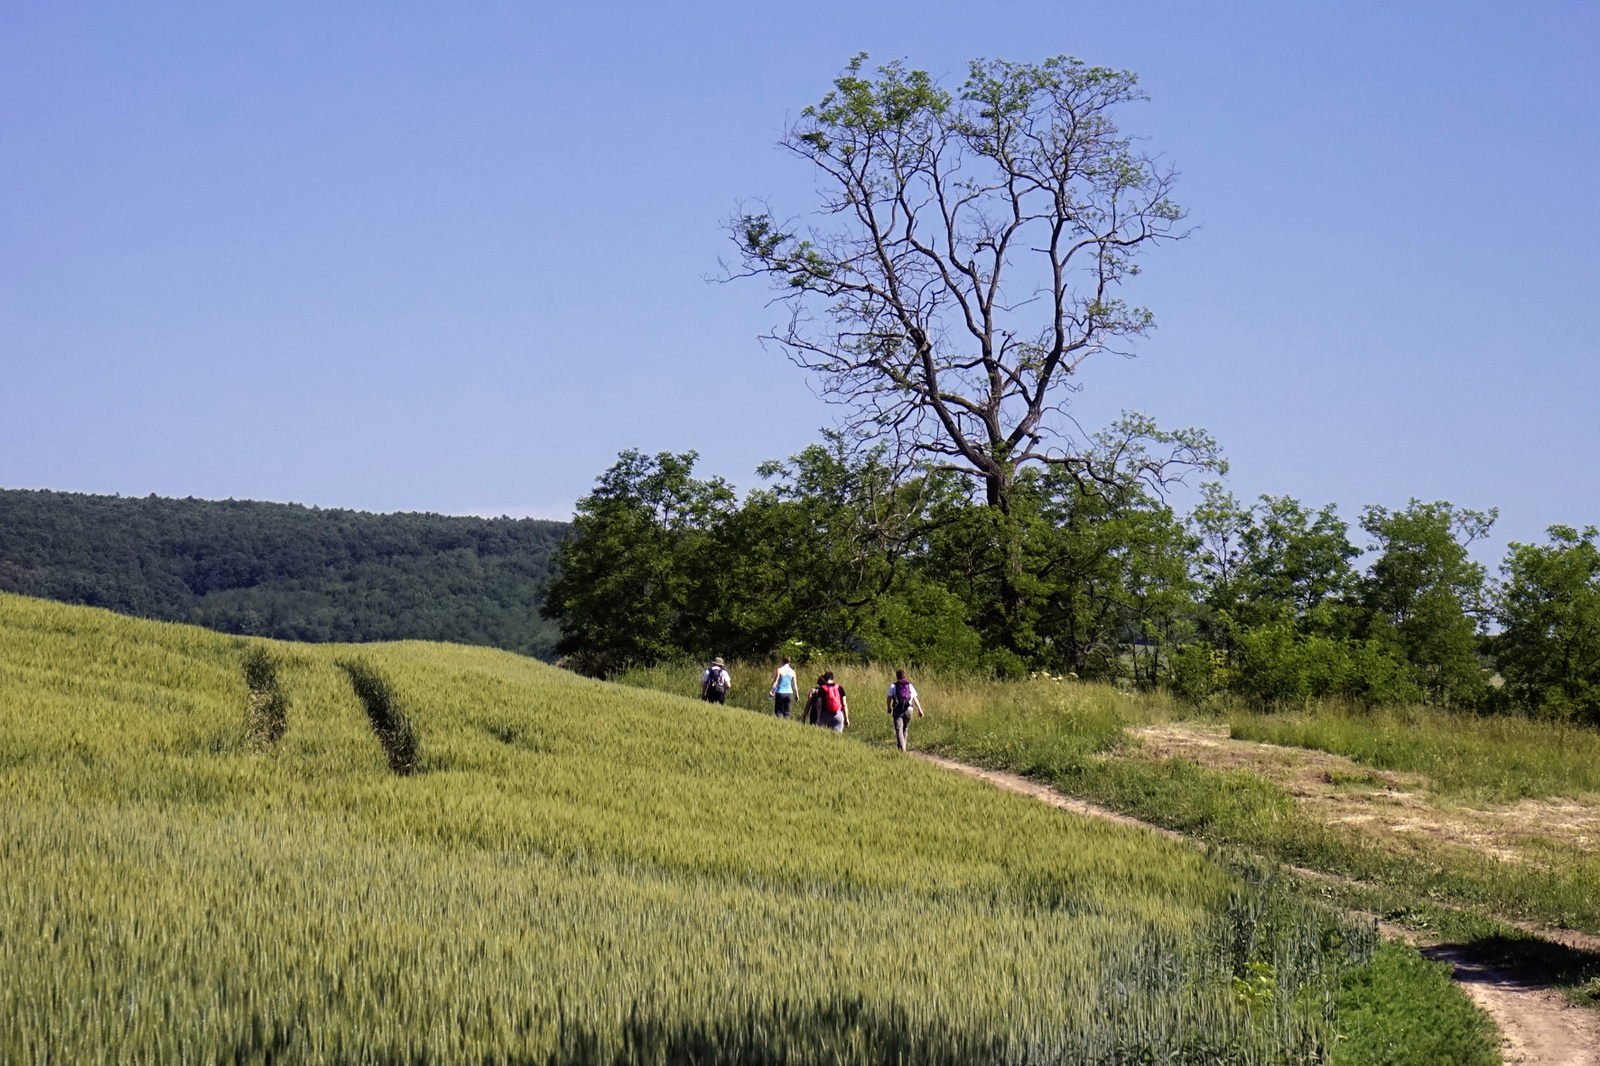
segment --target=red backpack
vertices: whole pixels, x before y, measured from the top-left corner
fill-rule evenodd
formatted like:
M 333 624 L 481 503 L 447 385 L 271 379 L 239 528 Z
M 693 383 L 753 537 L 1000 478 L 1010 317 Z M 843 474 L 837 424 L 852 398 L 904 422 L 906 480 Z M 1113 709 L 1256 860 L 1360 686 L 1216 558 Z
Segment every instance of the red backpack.
M 820 687 L 821 698 L 820 703 L 820 710 L 824 713 L 835 715 L 842 713 L 843 703 L 841 688 L 837 683 L 826 683 Z

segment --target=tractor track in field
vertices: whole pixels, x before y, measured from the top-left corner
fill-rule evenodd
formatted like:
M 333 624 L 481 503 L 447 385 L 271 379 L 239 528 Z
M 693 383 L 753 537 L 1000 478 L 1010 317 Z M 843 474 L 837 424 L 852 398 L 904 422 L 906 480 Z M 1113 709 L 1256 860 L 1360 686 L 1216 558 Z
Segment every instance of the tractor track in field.
M 1380 931 L 1386 936 L 1411 942 L 1427 957 L 1452 964 L 1454 980 L 1478 1006 L 1492 1018 L 1502 1034 L 1502 1052 L 1507 1063 L 1525 1066 L 1600 1066 L 1600 1014 L 1574 1005 L 1557 991 L 1519 971 L 1499 965 L 1465 945 L 1420 943 L 1403 929 L 1379 921 Z M 1015 773 L 991 770 L 924 752 L 910 753 L 934 765 L 1034 799 L 1070 813 L 1147 831 L 1162 838 L 1195 846 L 1204 846 L 1191 837 L 1068 795 Z M 1547 930 L 1516 922 L 1524 930 L 1576 950 L 1600 952 L 1600 937 L 1571 930 Z M 1307 869 L 1289 868 L 1300 877 L 1359 886 L 1357 882 Z

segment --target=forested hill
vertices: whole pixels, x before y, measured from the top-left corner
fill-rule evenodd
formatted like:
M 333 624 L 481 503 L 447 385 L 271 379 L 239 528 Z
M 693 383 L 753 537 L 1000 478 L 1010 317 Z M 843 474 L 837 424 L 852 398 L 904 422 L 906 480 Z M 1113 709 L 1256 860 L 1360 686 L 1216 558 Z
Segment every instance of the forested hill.
M 486 645 L 543 657 L 550 657 L 558 630 L 539 615 L 540 598 L 556 547 L 569 528 L 566 523 L 526 519 L 457 517 L 423 513 L 378 514 L 253 501 L 143 498 L 0 489 L 0 590 L 157 619 L 192 623 L 231 633 L 320 642 L 352 642 L 411 638 Z

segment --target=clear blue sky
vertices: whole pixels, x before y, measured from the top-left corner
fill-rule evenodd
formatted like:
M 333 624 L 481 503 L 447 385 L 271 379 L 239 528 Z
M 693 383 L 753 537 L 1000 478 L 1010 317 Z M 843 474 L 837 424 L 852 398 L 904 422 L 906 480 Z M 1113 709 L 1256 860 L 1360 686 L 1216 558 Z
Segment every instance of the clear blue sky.
M 328 506 L 562 517 L 621 448 L 700 450 L 706 469 L 750 486 L 757 462 L 793 453 L 832 417 L 793 368 L 754 340 L 774 319 L 759 284 L 707 284 L 726 248 L 721 222 L 744 197 L 799 211 L 814 202 L 810 175 L 773 147 L 780 130 L 860 49 L 958 79 L 971 56 L 1030 60 L 1061 53 L 1137 71 L 1152 98 L 1122 118 L 1181 169 L 1180 196 L 1200 230 L 1151 256 L 1130 295 L 1154 309 L 1160 326 L 1134 359 L 1087 364 L 1077 414 L 1089 424 L 1138 408 L 1167 425 L 1204 425 L 1225 445 L 1238 494 L 1287 493 L 1355 515 L 1361 504 L 1437 498 L 1503 512 L 1496 540 L 1536 538 L 1549 522 L 1600 523 L 1595 407 L 1600 388 L 1600 4 L 1035 3 L 134 4 L 0 3 L 0 486 L 287 500 Z

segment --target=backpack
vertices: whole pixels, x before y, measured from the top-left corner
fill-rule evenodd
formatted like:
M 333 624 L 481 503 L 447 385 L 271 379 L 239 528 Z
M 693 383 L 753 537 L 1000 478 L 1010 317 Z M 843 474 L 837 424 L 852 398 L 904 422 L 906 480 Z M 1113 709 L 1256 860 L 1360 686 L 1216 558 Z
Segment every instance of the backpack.
M 713 665 L 710 669 L 704 685 L 704 695 L 721 696 L 727 691 L 728 683 L 728 675 L 724 669 Z
M 891 693 L 892 713 L 899 716 L 909 716 L 912 711 L 912 683 L 908 680 L 898 680 L 893 683 Z
M 824 713 L 837 716 L 841 713 L 843 706 L 841 687 L 836 683 L 829 683 L 820 687 L 819 709 Z

